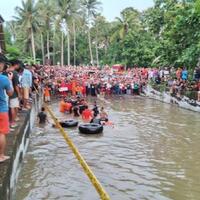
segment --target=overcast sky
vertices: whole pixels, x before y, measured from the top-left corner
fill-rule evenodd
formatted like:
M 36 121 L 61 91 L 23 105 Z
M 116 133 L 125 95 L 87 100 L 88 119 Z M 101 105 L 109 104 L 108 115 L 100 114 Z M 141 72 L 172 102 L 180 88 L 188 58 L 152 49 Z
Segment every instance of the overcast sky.
M 153 0 L 100 0 L 102 1 L 103 15 L 110 21 L 119 16 L 121 11 L 125 8 L 130 6 L 134 7 L 140 11 L 148 8 L 152 6 L 153 6 Z M 15 15 L 14 8 L 17 6 L 21 6 L 21 0 L 0 0 L 1 1 L 0 6 L 0 13 L 5 20 L 7 21 L 12 19 L 12 15 L 13 17 Z

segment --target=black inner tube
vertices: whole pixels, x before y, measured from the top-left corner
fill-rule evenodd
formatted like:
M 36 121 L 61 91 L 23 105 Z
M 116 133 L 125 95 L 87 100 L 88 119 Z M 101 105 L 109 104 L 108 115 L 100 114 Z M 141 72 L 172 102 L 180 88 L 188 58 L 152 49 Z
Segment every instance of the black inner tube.
M 98 124 L 82 124 L 84 125 L 80 125 L 79 128 L 80 133 L 89 134 L 95 134 L 102 133 L 103 131 L 103 126 Z

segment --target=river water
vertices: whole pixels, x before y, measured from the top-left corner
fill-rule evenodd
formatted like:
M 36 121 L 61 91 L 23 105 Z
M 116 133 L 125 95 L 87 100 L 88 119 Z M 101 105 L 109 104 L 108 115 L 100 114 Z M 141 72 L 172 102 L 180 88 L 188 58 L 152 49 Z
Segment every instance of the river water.
M 108 99 L 104 102 L 99 99 L 99 105 L 104 105 L 109 114 L 111 120 L 115 123 L 114 127 L 105 127 L 103 134 L 98 136 L 88 136 L 80 135 L 76 129 L 68 130 L 68 133 L 91 168 L 113 200 L 171 200 L 196 200 L 200 199 L 200 114 L 156 101 L 140 97 L 120 97 L 116 98 Z M 17 187 L 15 200 L 63 200 L 67 199 L 74 200 L 95 200 L 100 198 L 86 176 L 62 137 L 59 133 L 57 129 L 53 129 L 50 124 L 43 128 L 35 128 L 32 134 L 28 151 L 23 164 Z M 69 117 L 58 112 L 58 103 L 53 103 L 52 108 L 58 117 L 63 118 Z

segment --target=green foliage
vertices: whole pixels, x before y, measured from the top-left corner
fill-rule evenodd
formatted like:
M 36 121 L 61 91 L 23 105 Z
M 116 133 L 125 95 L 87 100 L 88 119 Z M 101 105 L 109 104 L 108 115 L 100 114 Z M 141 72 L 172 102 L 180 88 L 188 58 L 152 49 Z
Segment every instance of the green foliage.
M 36 64 L 40 64 L 41 62 L 41 60 L 40 59 L 36 59 L 36 63 L 32 57 L 22 57 L 21 59 L 24 63 L 29 65 Z
M 108 22 L 104 17 L 99 14 L 101 11 L 101 3 L 97 0 L 37 0 L 39 1 L 28 0 L 27 2 L 23 1 L 22 6 L 16 9 L 17 13 L 15 20 L 10 22 L 6 27 L 6 44 L 12 45 L 11 38 L 14 39 L 14 50 L 8 46 L 8 53 L 11 57 L 17 56 L 19 52 L 28 57 L 32 57 L 33 46 L 31 36 L 31 29 L 33 33 L 36 53 L 36 57 L 42 60 L 42 44 L 46 56 L 47 52 L 47 42 L 49 36 L 49 42 L 51 57 L 55 63 L 60 62 L 61 33 L 63 31 L 60 23 L 64 20 L 68 30 L 64 39 L 64 54 L 66 55 L 71 48 L 74 52 L 70 56 L 71 63 L 76 62 L 76 64 L 89 64 L 92 54 L 99 58 L 100 65 L 122 63 L 130 67 L 137 65 L 140 66 L 174 66 L 176 67 L 184 65 L 190 69 L 194 68 L 198 62 L 200 57 L 200 0 L 155 0 L 155 5 L 142 13 L 131 7 L 122 10 L 121 15 L 112 22 Z M 67 49 L 67 42 L 70 42 L 70 49 Z M 43 45 L 41 42 L 41 35 L 43 38 Z M 65 56 L 65 64 L 67 60 Z
M 7 58 L 11 60 L 14 59 L 18 59 L 21 55 L 20 50 L 16 47 L 12 45 L 7 45 L 6 48 L 6 56 L 9 57 Z

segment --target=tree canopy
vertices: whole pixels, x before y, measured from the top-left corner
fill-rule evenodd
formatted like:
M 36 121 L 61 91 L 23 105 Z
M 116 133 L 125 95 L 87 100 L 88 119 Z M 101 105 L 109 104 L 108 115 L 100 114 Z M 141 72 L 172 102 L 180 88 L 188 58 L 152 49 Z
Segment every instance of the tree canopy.
M 60 0 L 56 1 L 52 0 L 39 1 L 29 0 L 23 0 L 21 6 L 16 7 L 16 15 L 13 20 L 7 23 L 6 28 L 6 38 L 8 49 L 8 55 L 11 57 L 17 56 L 22 57 L 32 57 L 35 62 L 37 58 L 42 62 L 47 58 L 51 60 L 53 64 L 59 63 L 68 64 L 88 64 L 90 63 L 100 65 L 120 63 L 129 67 L 138 66 L 146 66 L 150 67 L 157 66 L 185 66 L 189 68 L 194 68 L 197 64 L 200 58 L 200 0 L 154 0 L 154 6 L 142 12 L 140 12 L 133 7 L 129 7 L 121 11 L 121 15 L 112 22 L 107 21 L 101 14 L 102 9 L 100 0 Z

